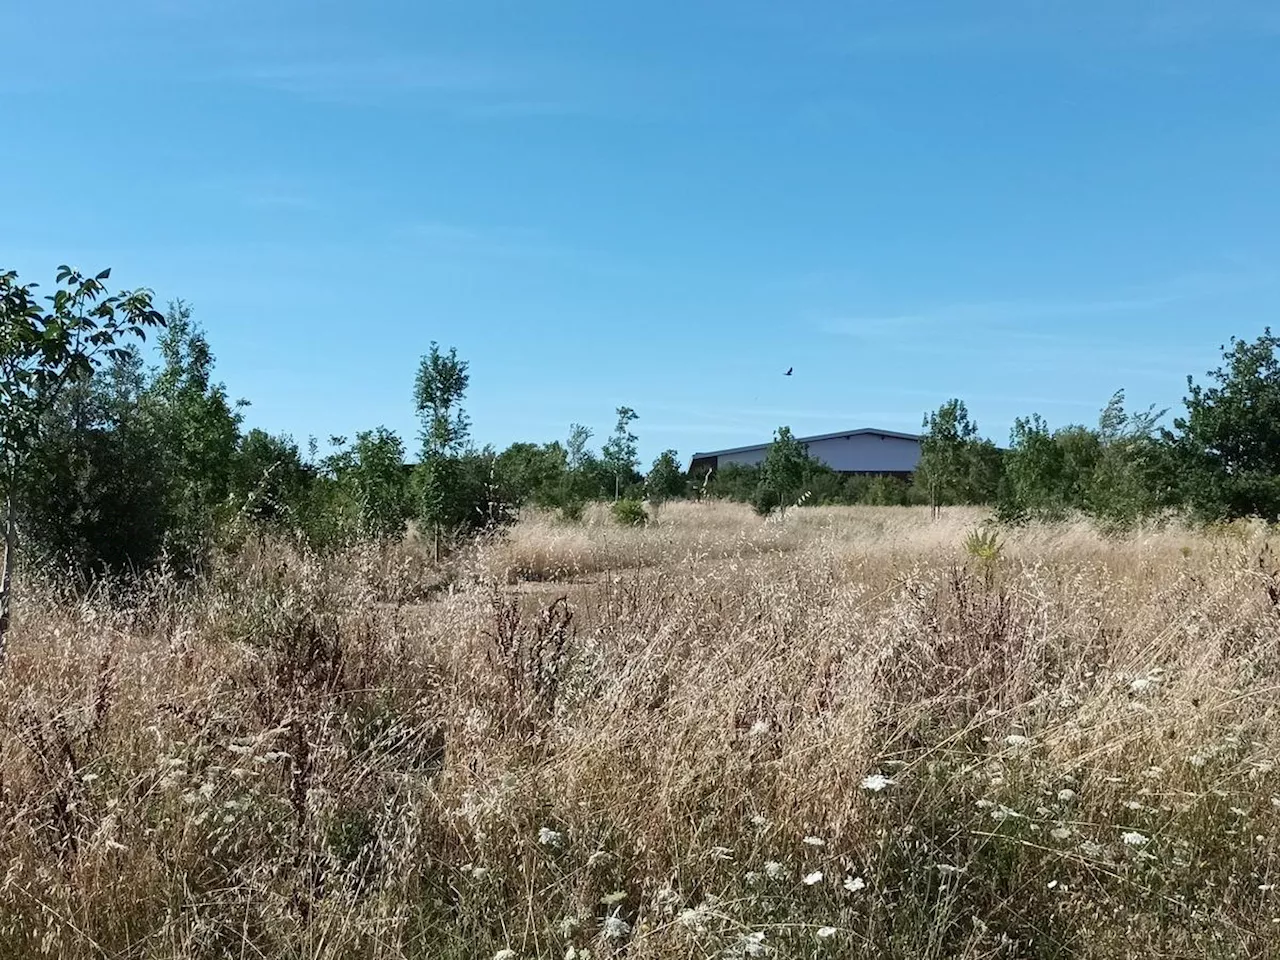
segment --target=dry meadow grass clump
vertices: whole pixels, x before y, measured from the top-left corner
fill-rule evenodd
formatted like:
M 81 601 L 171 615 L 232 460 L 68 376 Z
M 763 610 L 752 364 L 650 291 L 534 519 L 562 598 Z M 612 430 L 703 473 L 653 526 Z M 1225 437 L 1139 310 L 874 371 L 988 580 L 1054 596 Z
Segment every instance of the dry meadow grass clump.
M 49 594 L 23 604 L 0 680 L 0 957 L 134 958 L 815 957 L 1263 957 L 1280 933 L 1280 568 L 1262 531 L 1243 528 L 1212 537 L 1167 528 L 1106 539 L 1085 526 L 1019 529 L 965 549 L 980 515 L 957 509 L 933 525 L 922 510 L 803 508 L 779 524 L 727 505 L 670 504 L 648 528 L 622 530 L 596 514 L 577 527 L 534 516 L 443 574 L 409 548 L 369 548 L 323 559 L 277 543 L 246 548 L 197 586 L 156 579 L 125 603 L 104 594 L 74 601 Z

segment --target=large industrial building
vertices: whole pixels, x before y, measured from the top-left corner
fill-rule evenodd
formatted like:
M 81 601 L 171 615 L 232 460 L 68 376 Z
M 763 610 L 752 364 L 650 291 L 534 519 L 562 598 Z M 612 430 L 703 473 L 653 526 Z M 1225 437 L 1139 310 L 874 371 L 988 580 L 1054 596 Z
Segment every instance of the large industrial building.
M 839 473 L 856 474 L 908 476 L 915 471 L 920 458 L 921 436 L 872 428 L 864 428 L 796 439 L 806 448 L 809 457 L 821 461 Z M 754 445 L 694 454 L 690 469 L 695 475 L 732 464 L 751 466 L 759 465 L 766 457 L 770 442 Z

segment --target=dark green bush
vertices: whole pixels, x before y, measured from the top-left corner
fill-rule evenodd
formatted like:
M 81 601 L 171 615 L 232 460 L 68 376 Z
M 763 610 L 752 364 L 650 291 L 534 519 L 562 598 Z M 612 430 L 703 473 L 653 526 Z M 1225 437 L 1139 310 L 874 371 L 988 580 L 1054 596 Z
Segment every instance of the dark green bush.
M 614 519 L 620 526 L 642 526 L 646 524 L 649 518 L 642 502 L 638 500 L 629 498 L 622 498 L 612 503 L 611 512 Z

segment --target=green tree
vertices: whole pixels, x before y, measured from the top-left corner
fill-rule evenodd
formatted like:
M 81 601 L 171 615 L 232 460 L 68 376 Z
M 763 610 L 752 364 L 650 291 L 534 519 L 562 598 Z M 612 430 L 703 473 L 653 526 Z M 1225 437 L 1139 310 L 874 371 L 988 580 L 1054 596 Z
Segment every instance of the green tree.
M 85 582 L 99 575 L 147 569 L 161 557 L 170 525 L 168 492 L 159 432 L 140 404 L 146 383 L 140 355 L 131 347 L 86 377 L 69 384 L 44 414 L 40 432 L 24 470 L 18 498 L 28 552 Z
M 340 501 L 331 506 L 339 532 L 367 539 L 377 539 L 402 535 L 410 510 L 409 484 L 405 466 L 405 447 L 399 436 L 384 426 L 359 433 L 349 448 L 344 437 L 331 437 L 331 442 L 337 449 L 323 461 L 324 473 L 335 482 Z
M 602 462 L 613 476 L 614 482 L 614 500 L 621 496 L 623 477 L 632 482 L 639 465 L 637 436 L 631 432 L 630 426 L 638 417 L 635 411 L 628 407 L 623 406 L 616 409 L 617 419 L 614 432 L 602 447 Z
M 1160 439 L 1158 424 L 1166 412 L 1150 406 L 1146 411 L 1130 413 L 1125 408 L 1125 393 L 1120 389 L 1111 399 L 1101 414 L 1097 433 L 1100 447 L 1088 493 L 1087 510 L 1108 524 L 1124 527 L 1173 505 L 1173 469 L 1168 447 Z
M 761 467 L 761 479 L 756 501 L 757 510 L 766 514 L 776 507 L 784 514 L 787 506 L 798 499 L 804 479 L 809 458 L 804 447 L 793 435 L 789 427 L 783 426 L 778 428 Z
M 687 479 L 679 464 L 677 451 L 669 449 L 664 451 L 654 460 L 645 482 L 646 494 L 649 501 L 656 509 L 666 502 L 684 496 L 687 488 Z
M 415 477 L 420 519 L 432 533 L 435 557 L 439 559 L 445 535 L 466 524 L 472 506 L 463 495 L 463 472 L 460 460 L 468 442 L 470 423 L 461 405 L 469 384 L 468 362 L 458 359 L 455 347 L 444 354 L 433 340 L 428 355 L 421 360 L 414 388 L 415 407 L 421 422 L 422 455 Z
M 162 462 L 157 465 L 167 478 L 170 524 L 166 539 L 171 558 L 187 567 L 200 563 L 231 508 L 232 476 L 239 443 L 244 402 L 232 403 L 223 384 L 213 379 L 215 359 L 205 334 L 192 320 L 190 307 L 180 300 L 169 305 L 165 329 L 158 341 L 162 364 L 141 400 L 159 433 Z
M 994 504 L 998 498 L 1004 470 L 1004 453 L 989 439 L 975 439 L 968 445 L 968 476 L 965 488 L 965 501 L 974 504 Z
M 256 523 L 285 523 L 298 524 L 304 519 L 301 515 L 314 479 L 314 471 L 303 459 L 296 443 L 288 436 L 274 436 L 260 429 L 252 429 L 242 437 L 232 463 L 231 476 L 232 497 L 240 513 Z
M 925 431 L 921 444 L 921 455 L 917 472 L 928 493 L 932 516 L 936 518 L 943 502 L 953 503 L 964 500 L 972 463 L 969 447 L 977 441 L 978 427 L 971 421 L 965 404 L 961 400 L 953 398 L 942 405 L 937 411 L 926 415 L 923 424 Z
M 1253 342 L 1233 338 L 1223 349 L 1223 365 L 1209 372 L 1210 384 L 1201 386 L 1189 377 L 1184 416 L 1174 420 L 1178 435 L 1168 437 L 1176 445 L 1183 477 L 1185 497 L 1197 514 L 1207 518 L 1228 518 L 1256 516 L 1272 521 L 1280 519 L 1280 360 L 1276 359 L 1280 341 L 1268 328 Z
M 1005 463 L 1005 488 L 1001 510 L 1009 518 L 1025 516 L 1033 512 L 1047 515 L 1058 515 L 1065 509 L 1061 494 L 1065 467 L 1063 450 L 1055 441 L 1049 426 L 1038 413 L 1029 417 L 1016 419 L 1011 432 L 1010 446 Z
M 921 503 L 919 498 L 913 499 L 913 489 L 908 482 L 900 477 L 889 475 L 879 475 L 871 478 L 863 500 L 865 504 L 873 506 L 903 506 Z
M 1047 520 L 1063 519 L 1071 510 L 1088 510 L 1090 492 L 1102 449 L 1098 432 L 1084 426 L 1072 425 L 1053 431 L 1039 414 L 1016 420 L 1012 431 L 1010 449 L 1005 457 L 1005 483 L 1001 499 L 1001 513 L 1011 519 L 1032 515 Z
M 702 481 L 705 495 L 709 497 L 746 503 L 753 502 L 757 491 L 761 485 L 761 472 L 759 466 L 734 463 L 728 463 L 708 472 Z
M 36 286 L 20 284 L 15 271 L 0 272 L 0 399 L 4 413 L 0 418 L 0 477 L 5 499 L 4 524 L 4 561 L 0 571 L 0 653 L 12 619 L 12 577 L 17 560 L 19 520 L 14 502 L 30 455 L 39 440 L 44 417 L 68 385 L 89 377 L 102 362 L 124 357 L 126 338 L 143 338 L 146 328 L 164 325 L 164 317 L 153 308 L 151 292 L 143 290 L 108 295 L 105 283 L 111 273 L 107 269 L 90 278 L 63 265 L 57 272 L 58 289 L 48 299 L 49 307 L 40 306 L 33 292 Z
M 602 474 L 606 469 L 588 446 L 593 432 L 585 425 L 573 423 L 566 444 L 566 468 L 563 487 L 557 499 L 557 505 L 566 518 L 575 519 L 581 516 L 584 507 L 587 502 L 601 496 L 603 492 L 599 482 Z
M 567 473 L 567 451 L 559 441 L 542 445 L 517 441 L 497 455 L 495 465 L 505 501 L 517 506 L 529 503 L 542 507 L 559 507 Z
M 441 352 L 437 343 L 432 341 L 428 355 L 420 361 L 414 389 L 415 408 L 422 424 L 421 436 L 424 461 L 433 456 L 456 456 L 465 449 L 470 434 L 470 422 L 461 405 L 469 385 L 469 364 L 457 357 L 456 348 L 450 348 L 447 354 Z

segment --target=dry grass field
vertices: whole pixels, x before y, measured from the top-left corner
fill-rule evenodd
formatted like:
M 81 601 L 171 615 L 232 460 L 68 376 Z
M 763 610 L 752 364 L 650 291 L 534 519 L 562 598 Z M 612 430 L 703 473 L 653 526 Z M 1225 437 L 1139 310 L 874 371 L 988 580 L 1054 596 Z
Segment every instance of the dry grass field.
M 534 517 L 438 572 L 409 544 L 317 560 L 279 543 L 251 544 L 196 588 L 156 579 L 127 604 L 107 596 L 74 602 L 28 585 L 0 680 L 0 957 L 131 958 L 778 958 L 1251 957 L 1280 956 L 1280 578 L 1264 532 L 1243 525 L 1211 535 L 1164 529 L 1108 540 L 1082 525 L 1010 531 L 1001 550 L 976 557 L 964 544 L 982 515 L 949 510 L 937 524 L 913 509 L 803 508 L 768 523 L 737 506 L 672 504 L 646 529 L 618 529 L 600 513 L 573 527 Z

